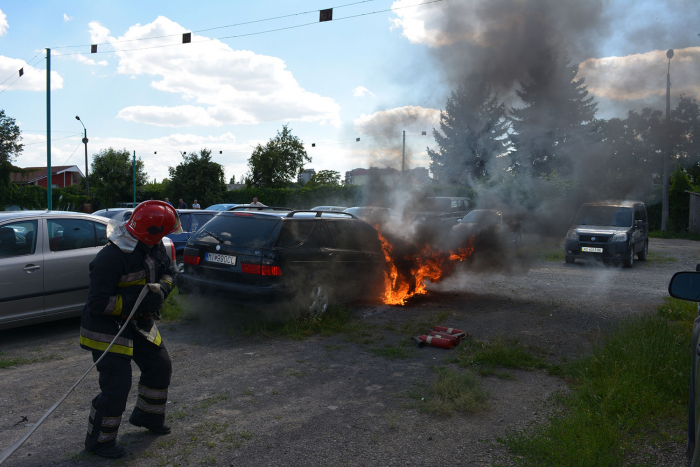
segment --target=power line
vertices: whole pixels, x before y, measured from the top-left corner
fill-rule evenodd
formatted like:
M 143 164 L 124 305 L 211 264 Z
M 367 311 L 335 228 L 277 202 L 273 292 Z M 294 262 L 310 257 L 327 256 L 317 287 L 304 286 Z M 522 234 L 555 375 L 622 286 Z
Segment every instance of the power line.
M 17 78 L 8 85 L 1 91 L 0 90 L 0 94 L 4 93 L 7 90 L 24 75 L 18 75 Z M 38 71 L 42 71 L 41 70 L 36 68 L 32 65 L 27 64 L 26 66 L 33 68 Z M 40 59 L 39 61 L 35 62 L 36 63 L 34 64 L 39 63 Z
M 78 133 L 75 133 L 75 134 L 59 138 L 52 139 L 51 142 L 74 137 L 79 136 L 83 134 L 82 132 Z M 23 144 L 25 146 L 33 145 L 38 144 L 42 144 L 46 143 L 46 140 L 42 141 L 39 141 L 39 142 Z
M 77 150 L 80 145 L 83 144 L 82 141 L 80 141 L 74 150 L 66 161 L 61 165 L 66 165 L 68 162 L 72 157 Z
M 42 53 L 41 49 L 37 54 L 28 61 L 25 61 L 26 66 L 32 66 L 28 64 L 35 59 L 38 55 Z M 1 81 L 0 86 L 6 82 L 14 76 L 16 72 L 15 72 L 7 78 L 2 82 Z
M 191 31 L 191 32 L 195 33 L 240 26 L 270 21 L 303 15 L 314 13 L 318 13 L 319 10 L 312 10 L 295 13 L 273 17 L 243 22 L 220 26 Z M 54 47 L 53 49 L 69 48 L 86 47 L 94 45 L 109 45 L 117 43 L 123 43 L 172 37 L 181 37 L 183 33 L 178 33 L 176 34 L 172 34 L 125 40 L 108 42 L 101 42 L 93 44 L 89 44 L 62 46 Z M 338 9 L 359 4 L 377 1 L 375 0 L 363 0 L 342 5 L 331 7 L 333 9 Z
M 129 49 L 117 49 L 106 51 L 100 51 L 89 54 L 106 54 L 126 52 L 162 48 L 196 44 L 209 43 L 213 40 L 223 40 L 258 35 L 285 30 L 294 29 L 319 24 L 321 23 L 318 21 L 306 23 L 249 33 L 212 38 L 207 38 L 202 40 L 185 43 L 180 42 L 172 44 L 167 44 L 145 47 L 141 47 Z M 393 8 L 385 9 L 338 18 L 335 18 L 331 21 L 338 21 L 366 16 L 402 9 L 415 7 L 442 2 L 443 0 L 432 0 L 420 3 Z M 70 54 L 52 54 L 56 56 L 72 55 Z M 114 44 L 115 42 L 103 44 Z M 182 36 L 182 33 L 176 36 Z M 151 38 L 143 38 L 146 39 L 153 39 Z

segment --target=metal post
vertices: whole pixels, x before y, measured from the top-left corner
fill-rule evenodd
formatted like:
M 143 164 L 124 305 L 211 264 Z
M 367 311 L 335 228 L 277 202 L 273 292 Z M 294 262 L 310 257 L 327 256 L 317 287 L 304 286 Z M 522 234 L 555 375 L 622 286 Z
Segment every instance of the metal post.
M 133 151 L 133 164 L 132 162 L 133 170 L 133 206 L 131 207 L 135 208 L 136 206 L 136 179 L 135 158 L 135 151 Z
M 51 153 L 51 120 L 50 97 L 50 75 L 51 71 L 50 62 L 50 48 L 46 48 L 46 97 L 47 139 L 47 210 L 52 210 L 52 198 Z
M 89 200 L 90 197 L 89 185 L 88 176 L 88 152 L 87 145 L 88 141 L 86 129 L 84 127 L 84 137 L 82 141 L 84 143 L 85 153 L 85 172 L 86 194 Z
M 669 49 L 666 54 L 669 60 L 668 63 L 666 100 L 666 145 L 664 157 L 664 175 L 662 201 L 662 220 L 661 231 L 668 231 L 669 200 L 670 156 L 671 151 L 670 122 L 670 90 L 671 86 L 670 77 L 670 61 L 674 54 L 673 50 Z

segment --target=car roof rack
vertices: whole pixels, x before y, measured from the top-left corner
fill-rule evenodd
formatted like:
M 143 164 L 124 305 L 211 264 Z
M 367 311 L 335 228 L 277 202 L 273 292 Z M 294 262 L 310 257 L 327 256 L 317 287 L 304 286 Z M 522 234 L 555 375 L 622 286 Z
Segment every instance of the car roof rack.
M 313 213 L 316 215 L 313 217 L 322 217 L 323 214 L 346 215 L 352 218 L 357 219 L 357 217 L 351 213 L 340 211 L 330 211 L 298 210 L 294 210 L 286 215 L 285 217 L 290 218 L 294 217 L 294 214 L 301 213 Z
M 257 211 L 267 210 L 276 211 L 274 210 L 283 211 L 293 211 L 293 209 L 285 207 L 263 206 L 239 205 L 240 206 L 235 206 L 228 209 L 228 211 L 243 210 L 259 210 Z

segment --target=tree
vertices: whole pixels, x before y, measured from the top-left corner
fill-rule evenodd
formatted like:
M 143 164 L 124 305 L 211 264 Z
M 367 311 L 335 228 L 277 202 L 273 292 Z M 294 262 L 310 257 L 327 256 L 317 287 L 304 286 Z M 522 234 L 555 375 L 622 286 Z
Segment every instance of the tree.
M 235 181 L 235 175 L 232 175 L 230 179 L 229 184 L 233 184 L 237 183 Z
M 193 153 L 183 155 L 183 161 L 175 168 L 169 167 L 170 182 L 168 186 L 168 193 L 171 200 L 184 199 L 190 205 L 193 199 L 197 199 L 200 205 L 208 206 L 222 201 L 226 188 L 223 166 L 211 160 L 211 151 L 205 148 L 200 150 L 199 154 Z
M 92 194 L 103 207 L 114 207 L 117 202 L 131 201 L 133 197 L 134 172 L 132 162 L 132 156 L 128 150 L 124 149 L 120 151 L 111 148 L 101 151 L 93 157 L 89 179 Z M 144 169 L 143 161 L 139 158 L 136 162 L 136 183 L 137 193 L 148 182 L 148 177 Z
M 556 171 L 565 176 L 571 175 L 572 159 L 580 155 L 579 149 L 589 143 L 590 130 L 586 127 L 595 117 L 597 106 L 592 97 L 588 97 L 588 91 L 583 78 L 577 80 L 578 66 L 570 64 L 570 59 L 561 59 L 556 51 L 542 51 L 548 54 L 547 64 L 530 70 L 529 80 L 520 82 L 521 89 L 516 90 L 518 97 L 524 102 L 524 107 L 511 109 L 513 130 L 512 141 L 516 150 L 513 154 L 513 169 L 529 171 L 538 176 Z
M 321 170 L 313 175 L 309 181 L 305 186 L 309 187 L 313 187 L 325 185 L 329 185 L 340 186 L 340 173 L 336 171 L 330 170 Z
M 433 129 L 433 135 L 438 145 L 438 150 L 428 149 L 428 154 L 431 159 L 431 171 L 439 181 L 451 184 L 467 184 L 470 179 L 483 179 L 489 176 L 488 164 L 494 157 L 508 152 L 509 141 L 506 137 L 508 126 L 505 105 L 498 103 L 497 98 L 488 84 L 482 78 L 472 75 L 447 98 L 445 110 L 440 115 L 440 131 Z
M 16 124 L 14 119 L 6 115 L 4 110 L 0 110 L 0 209 L 11 202 L 15 186 L 11 183 L 10 174 L 19 170 L 11 164 L 17 156 L 23 151 L 23 144 L 20 142 L 22 138 L 19 127 Z
M 292 135 L 288 125 L 284 125 L 282 130 L 264 146 L 258 144 L 248 161 L 250 171 L 245 181 L 249 185 L 259 187 L 282 188 L 295 181 L 297 174 L 303 171 L 304 163 L 312 160 L 307 154 L 300 139 Z

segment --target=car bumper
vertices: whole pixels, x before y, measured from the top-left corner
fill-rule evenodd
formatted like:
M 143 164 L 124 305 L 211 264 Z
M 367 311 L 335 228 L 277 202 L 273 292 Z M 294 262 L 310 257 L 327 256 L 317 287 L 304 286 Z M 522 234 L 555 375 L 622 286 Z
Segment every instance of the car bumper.
M 628 250 L 629 246 L 627 242 L 613 242 L 603 243 L 581 242 L 578 240 L 566 239 L 565 244 L 565 255 L 570 257 L 591 258 L 599 258 L 607 260 L 617 260 L 622 259 Z M 602 248 L 603 252 L 590 252 L 582 251 L 582 247 Z
M 264 305 L 277 303 L 294 297 L 294 290 L 285 284 L 277 284 L 266 286 L 260 286 L 244 284 L 238 284 L 210 279 L 206 279 L 187 274 L 179 274 L 177 278 L 177 283 L 178 289 L 181 294 L 194 294 L 224 300 L 231 303 L 248 304 L 260 304 Z

